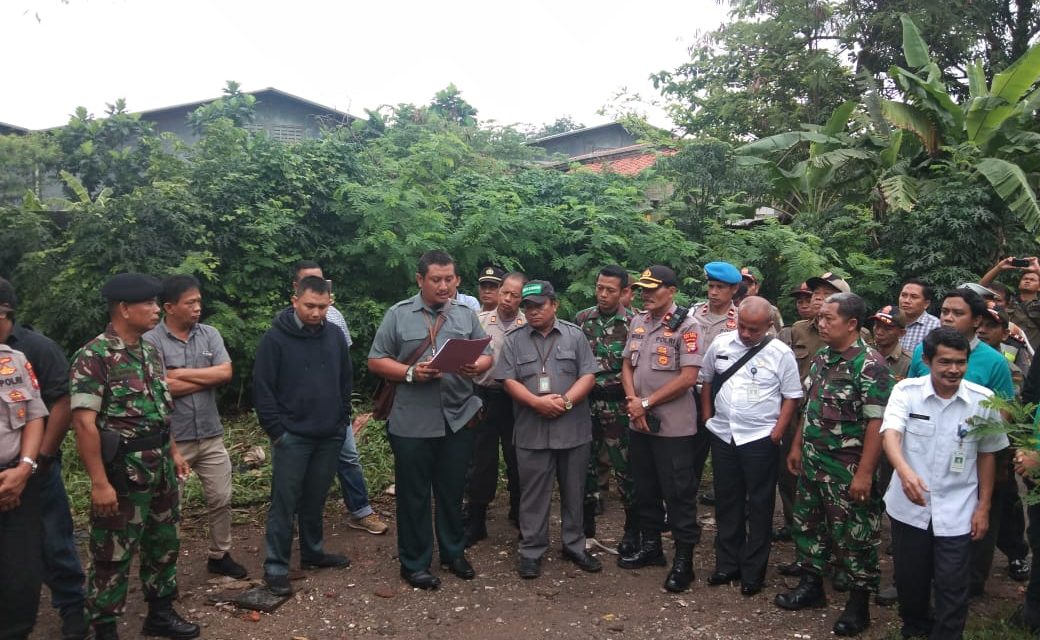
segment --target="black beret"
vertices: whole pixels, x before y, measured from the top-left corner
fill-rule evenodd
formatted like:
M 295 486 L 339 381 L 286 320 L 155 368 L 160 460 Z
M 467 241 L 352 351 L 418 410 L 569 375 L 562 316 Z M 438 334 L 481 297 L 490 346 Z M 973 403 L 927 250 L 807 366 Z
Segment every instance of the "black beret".
M 105 283 L 101 290 L 102 296 L 110 301 L 127 302 L 131 303 L 147 301 L 155 298 L 162 292 L 162 283 L 156 278 L 145 274 L 133 273 L 122 273 L 114 276 Z

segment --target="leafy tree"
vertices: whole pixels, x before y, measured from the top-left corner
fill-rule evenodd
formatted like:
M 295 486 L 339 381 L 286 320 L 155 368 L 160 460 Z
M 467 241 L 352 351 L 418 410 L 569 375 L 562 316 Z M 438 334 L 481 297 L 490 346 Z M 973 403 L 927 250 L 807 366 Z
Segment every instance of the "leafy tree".
M 456 124 L 471 127 L 477 125 L 477 109 L 463 99 L 458 88 L 453 83 L 437 93 L 429 106 L 431 112 Z

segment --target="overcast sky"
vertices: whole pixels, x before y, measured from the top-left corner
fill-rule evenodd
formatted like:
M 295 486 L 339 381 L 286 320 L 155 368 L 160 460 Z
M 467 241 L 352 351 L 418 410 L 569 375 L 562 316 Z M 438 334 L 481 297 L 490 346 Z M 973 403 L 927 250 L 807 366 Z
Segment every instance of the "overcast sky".
M 227 80 L 238 80 L 247 91 L 271 86 L 358 116 L 383 104 L 427 103 L 437 91 L 454 82 L 486 122 L 543 124 L 566 114 L 588 126 L 607 121 L 596 113 L 622 88 L 656 98 L 647 76 L 659 70 L 674 68 L 688 59 L 687 49 L 699 33 L 718 27 L 725 15 L 715 0 L 645 0 L 641 2 L 566 0 L 508 2 L 501 0 L 398 1 L 310 0 L 3 0 L 0 4 L 0 55 L 4 61 L 4 96 L 0 103 L 0 121 L 29 128 L 41 128 L 64 124 L 77 105 L 102 115 L 106 104 L 125 97 L 130 111 L 145 110 L 219 96 Z M 659 113 L 650 112 L 651 120 L 668 125 Z

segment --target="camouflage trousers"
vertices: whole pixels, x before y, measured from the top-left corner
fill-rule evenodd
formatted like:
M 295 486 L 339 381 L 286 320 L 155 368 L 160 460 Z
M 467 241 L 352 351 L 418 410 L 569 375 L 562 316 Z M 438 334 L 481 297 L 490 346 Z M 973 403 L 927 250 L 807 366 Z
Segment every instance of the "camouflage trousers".
M 829 559 L 833 557 L 837 567 L 849 575 L 852 588 L 878 591 L 880 572 L 878 552 L 883 504 L 877 490 L 866 504 L 852 502 L 848 496 L 849 481 L 830 482 L 811 480 L 803 473 L 799 478 L 793 510 L 792 536 L 796 547 L 796 559 L 802 567 L 818 575 L 823 575 Z
M 179 496 L 175 472 L 168 449 L 164 448 L 161 453 L 157 450 L 126 454 L 128 492 L 118 496 L 119 512 L 113 516 L 102 517 L 92 514 L 89 541 L 90 568 L 88 573 L 86 606 L 89 622 L 93 624 L 115 621 L 124 612 L 133 555 L 140 549 L 140 577 L 146 601 L 177 595 L 176 563 L 179 552 Z
M 628 468 L 628 420 L 626 408 L 623 400 L 605 400 L 597 399 L 589 401 L 592 414 L 592 446 L 586 480 L 586 500 L 592 499 L 599 488 L 597 464 L 602 452 L 606 452 L 614 478 L 619 490 L 624 508 L 629 509 L 634 505 L 634 483 Z

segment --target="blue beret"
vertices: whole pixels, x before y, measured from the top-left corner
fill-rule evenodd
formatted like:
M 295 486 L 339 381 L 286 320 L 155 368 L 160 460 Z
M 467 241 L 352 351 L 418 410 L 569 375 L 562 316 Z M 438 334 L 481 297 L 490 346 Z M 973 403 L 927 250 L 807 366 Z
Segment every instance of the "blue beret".
M 154 299 L 162 292 L 162 285 L 160 281 L 152 276 L 135 273 L 122 273 L 114 276 L 107 281 L 101 289 L 102 296 L 111 301 L 134 303 Z
M 742 280 L 742 276 L 739 270 L 733 265 L 726 262 L 717 261 L 706 264 L 704 269 L 707 279 L 718 281 L 728 284 L 733 285 L 739 284 Z

